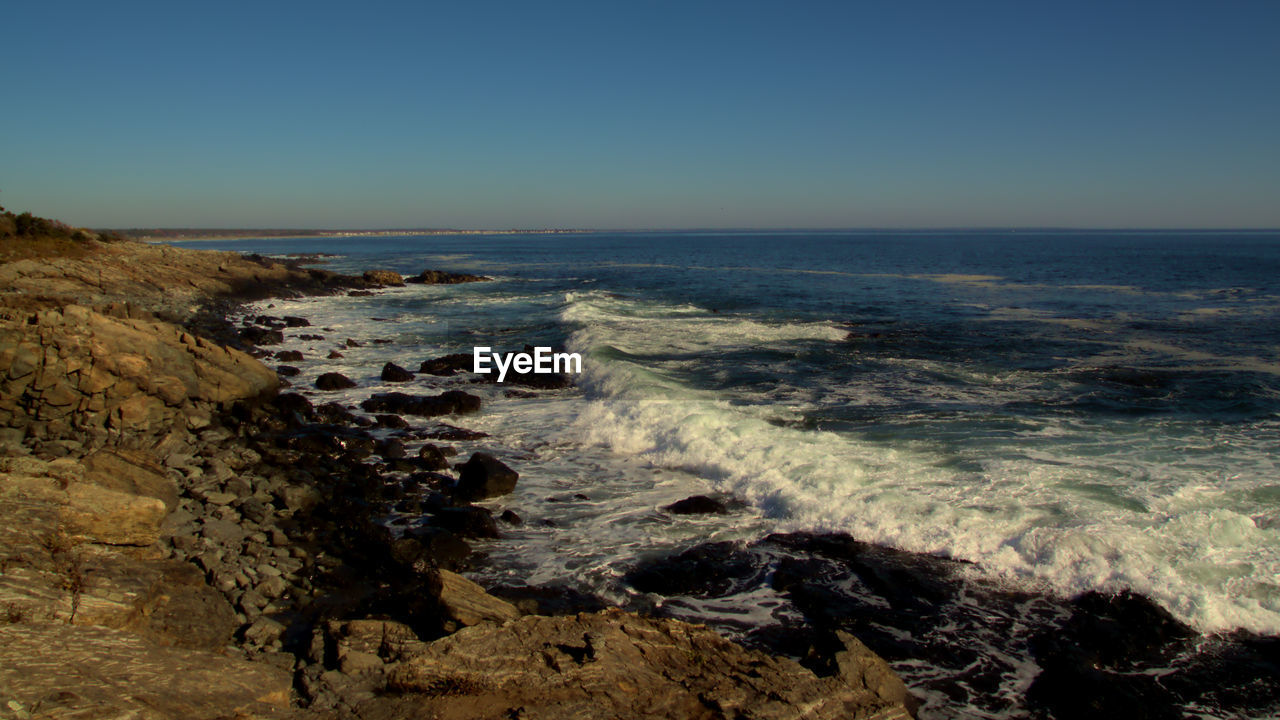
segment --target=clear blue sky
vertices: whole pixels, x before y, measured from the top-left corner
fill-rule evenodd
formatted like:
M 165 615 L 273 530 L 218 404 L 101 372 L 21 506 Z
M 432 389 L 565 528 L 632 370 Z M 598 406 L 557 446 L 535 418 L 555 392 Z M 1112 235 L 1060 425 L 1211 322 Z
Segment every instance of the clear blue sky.
M 0 205 L 95 227 L 876 227 L 895 226 L 1280 227 L 1280 3 L 1275 0 L 1182 2 L 894 1 L 876 2 L 531 2 L 73 2 L 47 1 L 0 4 Z

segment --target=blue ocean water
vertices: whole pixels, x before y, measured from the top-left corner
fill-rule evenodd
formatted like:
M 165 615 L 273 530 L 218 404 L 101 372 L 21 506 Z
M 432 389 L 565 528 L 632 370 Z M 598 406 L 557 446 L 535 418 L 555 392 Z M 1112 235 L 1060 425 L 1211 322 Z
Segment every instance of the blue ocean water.
M 331 341 L 288 341 L 313 359 L 307 373 L 342 370 L 362 384 L 341 397 L 352 402 L 379 390 L 378 370 L 389 359 L 413 370 L 421 360 L 482 345 L 514 350 L 526 344 L 564 346 L 583 355 L 584 370 L 574 389 L 514 400 L 487 385 L 487 410 L 464 424 L 494 435 L 476 444 L 504 454 L 523 474 L 518 492 L 503 501 L 531 520 L 493 545 L 479 577 L 488 582 L 569 583 L 625 603 L 631 593 L 619 579 L 638 559 L 713 539 L 752 539 L 781 530 L 833 530 L 901 549 L 967 560 L 982 580 L 1063 597 L 1090 590 L 1141 592 L 1201 632 L 1280 631 L 1280 232 L 963 232 L 731 233 L 727 232 L 453 235 L 200 242 L 192 245 L 271 254 L 330 253 L 325 267 L 342 272 L 384 267 L 413 275 L 425 268 L 486 274 L 496 281 L 454 286 L 411 286 L 375 295 L 276 301 L 271 312 L 306 315 L 335 337 L 391 339 L 321 361 Z M 779 610 L 776 598 L 753 596 L 716 603 L 686 603 L 685 614 L 714 621 L 719 613 L 763 623 Z M 694 493 L 718 493 L 742 502 L 730 516 L 684 519 L 657 512 L 662 505 Z

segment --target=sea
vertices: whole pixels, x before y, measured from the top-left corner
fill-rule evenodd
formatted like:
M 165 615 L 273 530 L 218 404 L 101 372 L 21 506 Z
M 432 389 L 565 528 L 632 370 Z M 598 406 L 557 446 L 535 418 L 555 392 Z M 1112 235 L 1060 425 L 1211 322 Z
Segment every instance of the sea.
M 1248 687 L 1235 695 L 1182 693 L 1174 711 L 1193 717 L 1269 717 L 1280 710 L 1274 637 L 1280 636 L 1280 231 L 938 231 L 509 233 L 200 241 L 188 245 L 270 255 L 323 254 L 318 266 L 341 273 L 385 268 L 409 275 L 432 269 L 487 275 L 492 282 L 390 288 L 362 298 L 342 295 L 259 302 L 245 312 L 305 316 L 314 327 L 292 330 L 283 347 L 305 353 L 295 390 L 354 405 L 372 393 L 408 389 L 378 379 L 385 361 L 415 370 L 423 360 L 484 346 L 511 352 L 532 344 L 580 353 L 583 368 L 570 389 L 512 394 L 510 386 L 420 375 L 408 391 L 461 387 L 486 399 L 482 413 L 448 420 L 491 437 L 456 444 L 460 452 L 491 451 L 521 473 L 515 493 L 490 503 L 525 520 L 485 543 L 471 577 L 486 585 L 555 585 L 711 625 L 738 639 L 799 617 L 786 595 L 765 581 L 719 593 L 659 598 L 635 588 L 629 573 L 648 562 L 699 547 L 749 547 L 776 533 L 821 532 L 957 563 L 950 604 L 927 628 L 872 627 L 884 654 L 924 702 L 921 717 L 1037 717 L 1056 714 L 1026 699 L 1045 659 L 1027 649 L 1063 616 L 1043 609 L 1090 592 L 1141 594 L 1197 633 L 1191 652 L 1230 656 L 1244 644 L 1253 649 Z M 727 502 L 726 514 L 676 516 L 664 507 L 694 494 Z M 334 393 L 316 391 L 308 380 L 328 370 L 346 373 L 359 387 Z M 1180 671 L 1167 659 L 1132 671 L 1162 681 Z M 981 607 L 990 592 L 1022 599 L 1001 611 Z M 929 662 L 902 652 L 911 642 L 928 644 Z

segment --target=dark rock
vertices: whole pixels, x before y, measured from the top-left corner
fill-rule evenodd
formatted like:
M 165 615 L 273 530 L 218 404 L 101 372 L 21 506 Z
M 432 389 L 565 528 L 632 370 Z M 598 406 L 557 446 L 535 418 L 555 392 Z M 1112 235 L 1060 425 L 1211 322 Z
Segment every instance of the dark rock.
M 423 361 L 420 366 L 419 372 L 438 376 L 451 376 L 460 371 L 469 372 L 473 369 L 474 365 L 473 355 L 466 353 L 457 353 L 429 360 Z
M 401 440 L 394 438 L 389 438 L 378 443 L 377 448 L 377 453 L 382 457 L 388 459 L 400 459 L 405 458 L 407 454 L 405 446 Z M 436 468 L 426 468 L 430 470 Z
M 358 424 L 359 418 L 353 413 L 341 404 L 334 402 L 330 402 L 322 405 L 317 408 L 315 414 L 318 421 L 331 424 Z
M 390 413 L 406 415 L 431 416 L 450 414 L 463 414 L 476 412 L 480 409 L 481 401 L 479 397 L 457 390 L 449 390 L 437 396 L 413 396 L 402 393 L 386 393 L 376 394 L 360 404 L 367 413 Z
M 439 509 L 432 516 L 433 524 L 450 531 L 461 537 L 484 538 L 495 538 L 499 536 L 498 529 L 490 511 L 485 508 L 476 506 L 465 506 Z
M 422 557 L 429 558 L 439 567 L 449 570 L 457 571 L 465 568 L 472 549 L 467 543 L 449 530 L 437 527 L 421 526 L 409 531 L 405 537 L 417 547 L 407 547 L 403 545 L 396 545 L 401 557 L 409 556 L 416 560 Z
M 347 293 L 348 296 L 355 297 L 365 297 L 374 295 L 373 291 L 363 290 L 352 290 Z
M 512 492 L 516 487 L 518 476 L 516 472 L 492 456 L 485 453 L 477 452 L 465 463 L 458 467 L 460 475 L 456 490 L 459 496 L 469 500 L 479 500 L 499 496 Z
M 312 324 L 306 318 L 295 316 L 284 316 L 283 321 L 286 327 L 294 328 L 299 327 L 308 327 Z
M 284 362 L 301 362 L 305 360 L 304 355 L 299 351 L 292 350 L 288 351 L 278 351 L 275 356 L 277 360 Z
M 306 341 L 322 341 L 326 338 L 321 335 L 311 334 L 298 334 L 298 339 Z
M 575 615 L 579 613 L 592 613 L 607 609 L 610 605 L 597 596 L 568 587 L 551 585 L 541 586 L 500 586 L 490 589 L 489 593 L 508 601 L 531 614 L 547 616 L 558 616 Z
M 501 521 L 514 526 L 519 526 L 523 524 L 523 519 L 516 513 L 509 509 L 507 509 L 502 511 L 498 518 Z
M 389 362 L 384 365 L 381 374 L 381 379 L 385 382 L 408 382 L 414 379 L 414 374 L 403 368 L 393 363 Z
M 423 270 L 419 275 L 404 279 L 405 282 L 421 284 L 455 284 L 469 282 L 490 281 L 490 277 L 460 273 L 452 273 L 436 270 Z
M 700 545 L 678 554 L 644 563 L 625 575 L 625 580 L 639 591 L 654 593 L 665 596 L 689 596 L 702 598 L 723 597 L 761 583 L 769 568 L 760 554 L 751 552 L 732 542 L 718 542 Z
M 677 515 L 701 514 L 727 514 L 727 509 L 723 503 L 704 495 L 696 495 L 665 506 L 661 509 Z
M 1061 717 L 1090 715 L 1098 717 L 1124 715 L 1152 718 L 1183 718 L 1178 708 L 1181 703 L 1158 679 L 1133 671 L 1144 665 L 1164 665 L 1182 650 L 1195 633 L 1145 597 L 1129 592 L 1111 595 L 1090 591 L 1072 601 L 1073 611 L 1062 627 L 1040 633 L 1031 641 L 1031 651 L 1042 671 L 1028 691 L 1028 701 Z
M 327 355 L 327 359 L 339 359 L 344 358 L 344 355 L 336 351 L 329 351 L 331 352 Z
M 351 348 L 357 348 L 362 347 L 362 344 L 354 340 L 355 339 L 348 338 L 345 342 L 346 347 Z
M 279 344 L 283 342 L 283 333 L 278 330 L 268 329 L 256 327 L 245 327 L 240 330 L 239 335 L 241 339 L 250 344 L 259 346 Z
M 338 390 L 356 387 L 356 383 L 341 373 L 333 372 L 321 374 L 316 380 L 315 385 L 319 390 Z
M 426 444 L 419 449 L 418 457 L 424 461 L 424 468 L 428 470 L 444 470 L 449 468 L 449 462 L 443 451 L 435 445 L 430 444 Z
M 365 458 L 373 454 L 376 443 L 375 439 L 365 431 L 341 426 L 329 425 L 314 425 L 277 436 L 274 443 L 279 447 L 298 451 L 311 455 L 321 455 L 333 457 L 348 453 L 357 458 Z
M 299 375 L 301 371 L 297 367 L 286 365 L 280 365 L 275 369 L 279 375 L 286 377 L 293 377 Z
M 375 416 L 377 427 L 383 428 L 400 429 L 405 429 L 410 427 L 408 422 L 403 418 L 398 415 L 390 414 L 379 414 Z
M 427 439 L 432 439 L 456 442 L 461 441 L 470 441 L 488 437 L 487 433 L 454 426 L 444 423 L 441 423 L 434 429 L 422 432 L 420 436 Z

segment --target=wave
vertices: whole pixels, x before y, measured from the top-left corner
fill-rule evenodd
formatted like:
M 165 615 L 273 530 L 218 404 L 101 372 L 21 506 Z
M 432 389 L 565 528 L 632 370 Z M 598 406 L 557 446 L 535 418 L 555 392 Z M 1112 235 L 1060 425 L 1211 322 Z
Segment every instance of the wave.
M 573 441 L 645 461 L 653 466 L 695 474 L 756 507 L 781 530 L 845 531 L 862 540 L 975 562 L 983 577 L 1068 595 L 1090 590 L 1134 590 L 1149 596 L 1203 632 L 1243 629 L 1272 634 L 1280 632 L 1280 519 L 1277 503 L 1249 505 L 1266 477 L 1267 448 L 1234 448 L 1242 472 L 1231 478 L 1213 470 L 1215 457 L 1186 460 L 1178 449 L 1186 437 L 1151 438 L 1132 426 L 1070 427 L 1068 418 L 1047 422 L 1024 444 L 983 445 L 980 431 L 963 447 L 868 438 L 855 433 L 800 429 L 798 408 L 762 403 L 759 397 L 696 386 L 681 369 L 693 364 L 708 364 L 741 348 L 787 350 L 797 343 L 841 340 L 845 332 L 829 323 L 772 323 L 755 318 L 718 316 L 697 306 L 648 303 L 597 293 L 568 296 L 560 319 L 574 329 L 569 346 L 584 355 L 583 408 L 568 430 Z

